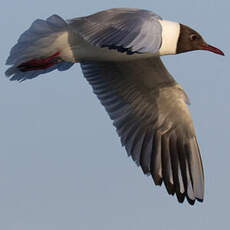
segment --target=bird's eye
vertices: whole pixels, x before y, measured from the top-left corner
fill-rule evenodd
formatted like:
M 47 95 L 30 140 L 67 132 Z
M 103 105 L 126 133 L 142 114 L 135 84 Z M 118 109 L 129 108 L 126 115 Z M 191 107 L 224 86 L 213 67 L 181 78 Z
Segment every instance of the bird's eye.
M 190 37 L 191 41 L 194 41 L 199 39 L 199 37 L 195 34 L 191 34 Z

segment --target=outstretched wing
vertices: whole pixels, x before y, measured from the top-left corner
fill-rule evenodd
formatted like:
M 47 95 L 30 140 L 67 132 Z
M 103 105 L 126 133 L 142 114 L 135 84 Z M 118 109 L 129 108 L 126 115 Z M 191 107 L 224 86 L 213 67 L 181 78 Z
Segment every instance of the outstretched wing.
M 187 97 L 183 90 L 174 80 L 165 68 L 159 57 L 154 58 L 125 62 L 82 62 L 81 66 L 85 77 L 92 86 L 94 92 L 104 106 L 113 122 L 121 139 L 122 145 L 126 147 L 127 152 L 142 169 L 145 174 L 151 174 L 156 185 L 161 185 L 163 180 L 169 194 L 176 194 L 179 201 L 182 202 L 186 196 L 190 204 L 194 204 L 195 200 L 203 201 L 204 185 L 204 181 L 202 163 L 195 135 L 191 117 L 187 108 L 186 103 Z
M 87 41 L 91 44 L 96 46 L 103 47 L 107 47 L 113 49 L 130 54 L 135 53 L 156 53 L 160 47 L 161 43 L 161 34 L 162 30 L 161 26 L 159 22 L 160 17 L 150 11 L 145 10 L 133 9 L 127 9 L 112 9 L 104 11 L 85 17 L 78 18 L 69 20 L 69 25 L 73 31 L 78 33 Z

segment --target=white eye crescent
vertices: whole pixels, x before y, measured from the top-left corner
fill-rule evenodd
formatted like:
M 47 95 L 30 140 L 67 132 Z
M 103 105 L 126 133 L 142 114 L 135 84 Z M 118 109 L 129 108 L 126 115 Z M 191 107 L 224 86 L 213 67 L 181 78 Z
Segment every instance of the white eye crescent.
M 199 36 L 195 34 L 191 34 L 190 37 L 191 41 L 199 40 Z

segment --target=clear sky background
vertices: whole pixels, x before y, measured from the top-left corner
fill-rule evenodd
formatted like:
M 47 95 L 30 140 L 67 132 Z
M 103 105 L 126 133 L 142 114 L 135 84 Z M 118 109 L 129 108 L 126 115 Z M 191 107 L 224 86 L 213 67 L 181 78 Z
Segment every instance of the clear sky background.
M 230 160 L 229 147 L 230 113 L 229 100 L 230 96 L 229 19 L 230 2 L 226 0 L 195 0 L 191 1 L 165 0 L 158 1 L 150 0 L 105 0 L 99 1 L 81 0 L 49 1 L 14 0 L 1 2 L 0 17 L 1 38 L 0 69 L 0 180 L 0 230 L 51 230 L 74 229 L 82 230 L 153 229 L 161 230 L 224 229 L 229 228 Z M 204 164 L 205 176 L 205 199 L 203 203 L 197 203 L 192 207 L 185 203 L 180 205 L 175 198 L 168 195 L 164 187 L 155 187 L 151 178 L 143 175 L 142 170 L 135 165 L 122 147 L 111 121 L 81 73 L 79 64 L 74 65 L 69 71 L 63 72 L 56 71 L 22 83 L 11 82 L 3 76 L 6 69 L 5 62 L 10 49 L 15 43 L 21 33 L 25 31 L 35 19 L 48 17 L 53 14 L 58 14 L 66 19 L 85 15 L 113 7 L 129 7 L 149 9 L 157 13 L 166 19 L 177 21 L 190 26 L 200 32 L 209 43 L 223 50 L 227 56 L 223 57 L 200 51 L 162 58 L 168 69 L 186 91 L 192 103 L 190 107 Z

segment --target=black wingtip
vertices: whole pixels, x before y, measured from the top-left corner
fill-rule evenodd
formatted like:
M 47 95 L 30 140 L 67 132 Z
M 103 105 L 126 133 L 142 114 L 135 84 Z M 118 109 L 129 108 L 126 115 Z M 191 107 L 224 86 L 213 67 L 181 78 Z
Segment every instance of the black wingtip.
M 169 183 L 165 182 L 164 182 L 166 189 L 169 195 L 174 195 L 175 194 L 175 190 L 174 185 L 168 182 Z
M 186 196 L 188 203 L 193 206 L 195 203 L 195 199 L 193 200 Z
M 185 194 L 183 193 L 184 194 L 180 193 L 176 193 L 177 199 L 179 203 L 183 203 L 185 199 Z
M 196 200 L 202 203 L 204 200 L 204 199 L 195 198 L 198 199 Z
M 163 177 L 158 176 L 153 174 L 151 170 L 152 178 L 153 180 L 155 185 L 160 186 L 161 186 L 163 181 L 162 178 Z

